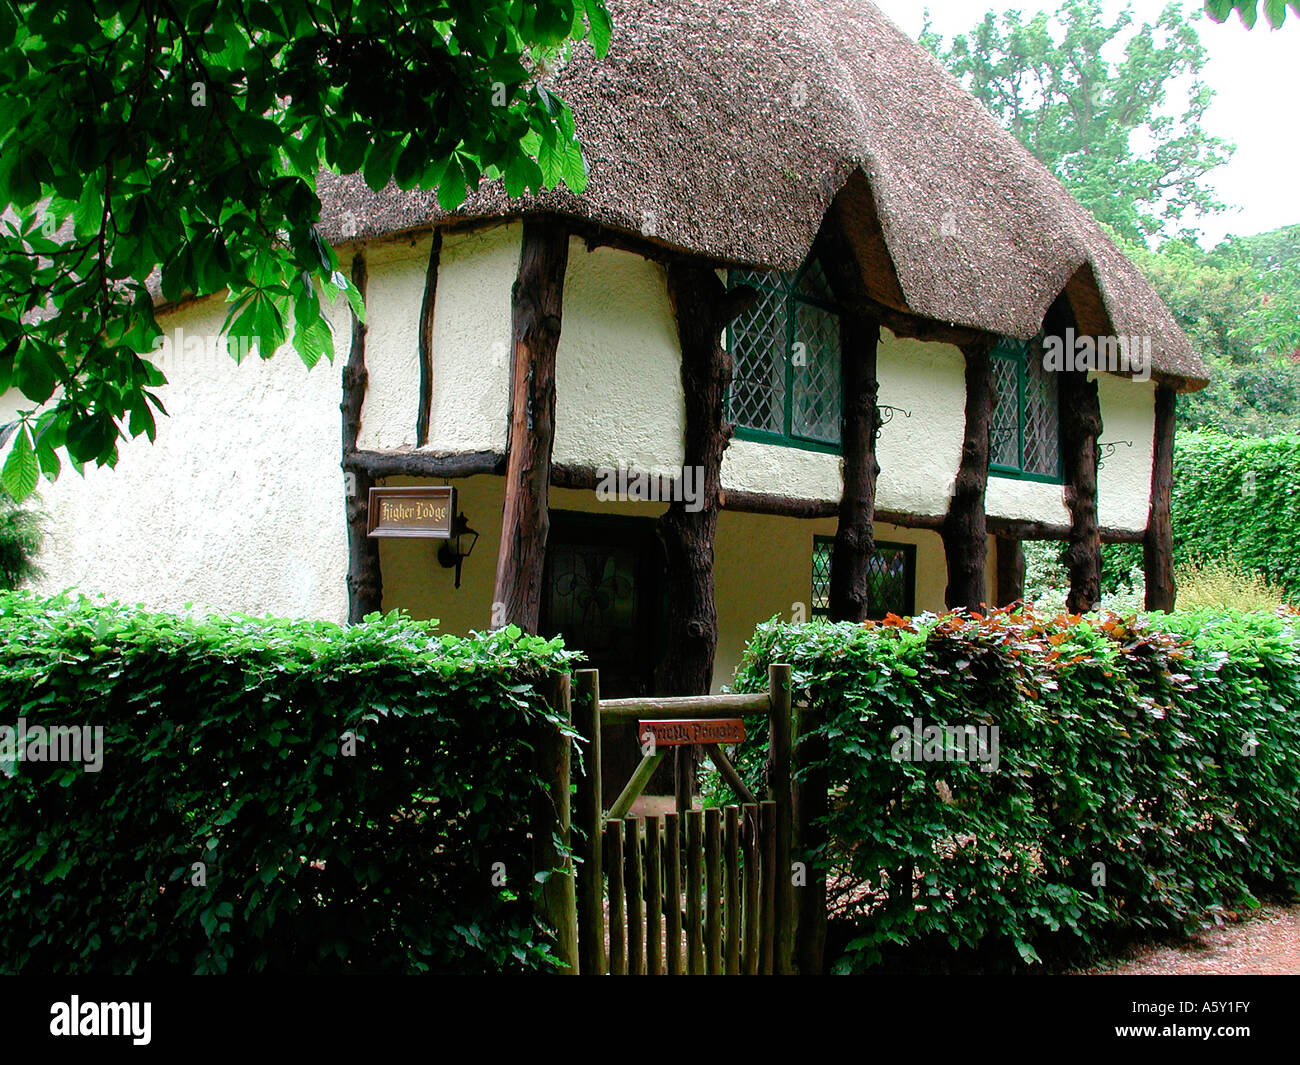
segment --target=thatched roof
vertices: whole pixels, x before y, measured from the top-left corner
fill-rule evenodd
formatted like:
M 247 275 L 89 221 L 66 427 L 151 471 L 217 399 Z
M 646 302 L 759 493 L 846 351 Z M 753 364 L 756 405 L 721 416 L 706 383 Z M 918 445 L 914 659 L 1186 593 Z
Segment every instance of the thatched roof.
M 729 263 L 789 270 L 803 263 L 828 210 L 838 198 L 843 218 L 860 220 L 853 241 L 869 290 L 879 302 L 937 321 L 1023 338 L 1036 334 L 1052 301 L 1066 288 L 1082 328 L 1110 335 L 1151 336 L 1156 374 L 1195 388 L 1207 378 L 1206 368 L 1149 284 L 1051 175 L 920 46 L 863 0 L 609 0 L 616 26 L 609 56 L 596 62 L 585 47 L 554 79 L 553 88 L 572 105 L 590 168 L 589 184 L 581 198 L 562 190 L 512 202 L 498 183 L 486 183 L 450 217 L 426 191 L 372 193 L 358 177 L 322 179 L 325 231 L 334 242 L 393 234 L 455 219 L 515 216 L 535 210 L 555 211 Z

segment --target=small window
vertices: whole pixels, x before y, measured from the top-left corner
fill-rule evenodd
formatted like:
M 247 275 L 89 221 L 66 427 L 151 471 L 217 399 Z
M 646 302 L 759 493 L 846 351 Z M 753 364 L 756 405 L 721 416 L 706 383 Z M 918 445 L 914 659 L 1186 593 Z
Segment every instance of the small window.
M 905 617 L 915 614 L 915 546 L 877 541 L 875 553 L 868 562 L 868 620 L 880 620 L 890 613 Z M 834 540 L 829 537 L 814 537 L 812 576 L 812 615 L 825 616 L 829 613 L 830 601 L 831 562 Z
M 990 435 L 990 472 L 999 475 L 1060 483 L 1062 479 L 1058 379 L 1044 367 L 1043 334 L 1028 342 L 1004 338 L 990 351 L 990 358 L 994 401 Z
M 795 274 L 732 271 L 730 284 L 752 286 L 760 294 L 753 304 L 732 323 L 727 332 L 727 344 L 735 362 L 727 412 L 738 437 L 838 453 L 841 448 L 842 390 L 840 316 L 823 271 L 815 259 Z

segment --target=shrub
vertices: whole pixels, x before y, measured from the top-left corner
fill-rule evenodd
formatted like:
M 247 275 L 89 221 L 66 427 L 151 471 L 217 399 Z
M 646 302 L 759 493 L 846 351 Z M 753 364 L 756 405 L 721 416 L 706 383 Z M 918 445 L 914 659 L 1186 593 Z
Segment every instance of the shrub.
M 1181 929 L 1219 908 L 1253 904 L 1256 895 L 1300 886 L 1300 651 L 1296 616 L 1205 612 L 1157 617 L 1160 624 L 1108 615 L 1071 619 L 1003 611 L 982 619 L 958 613 L 874 624 L 766 623 L 756 633 L 737 672 L 737 690 L 762 691 L 770 662 L 791 663 L 795 697 L 829 747 L 816 766 L 830 777 L 827 853 L 808 857 L 830 873 L 832 916 L 855 927 L 839 968 L 867 969 L 892 945 L 1013 946 L 1030 962 L 1044 941 L 1092 948 L 1119 931 Z M 998 728 L 996 772 L 986 772 L 976 759 L 915 761 L 895 745 L 917 718 L 925 726 Z M 740 759 L 751 778 L 757 774 L 765 736 L 757 721 Z
M 103 727 L 103 765 L 98 773 L 72 762 L 20 761 L 0 781 L 0 970 L 24 973 L 334 971 L 459 972 L 545 969 L 552 959 L 548 939 L 533 917 L 528 810 L 536 786 L 528 741 L 533 729 L 555 724 L 537 686 L 570 658 L 558 645 L 511 629 L 459 639 L 393 614 L 353 626 L 244 617 L 196 619 L 159 615 L 66 596 L 47 601 L 14 592 L 0 597 L 0 725 Z
M 1232 609 L 1243 611 L 1275 611 L 1285 605 L 1288 595 L 1284 589 L 1271 583 L 1263 575 L 1251 571 L 1239 562 L 1226 559 L 1212 559 L 1199 562 L 1194 560 L 1178 566 L 1175 574 L 1179 609 L 1190 610 L 1207 607 Z

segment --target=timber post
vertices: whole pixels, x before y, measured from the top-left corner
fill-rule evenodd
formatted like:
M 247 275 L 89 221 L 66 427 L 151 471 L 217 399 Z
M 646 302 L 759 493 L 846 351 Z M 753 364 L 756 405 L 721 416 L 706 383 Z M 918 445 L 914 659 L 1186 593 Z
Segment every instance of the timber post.
M 996 604 L 1002 608 L 1024 600 L 1025 573 L 1026 561 L 1022 542 L 1016 538 L 998 535 L 995 540 L 996 550 Z
M 702 695 L 709 692 L 718 637 L 714 576 L 714 549 L 721 499 L 721 464 L 732 430 L 724 411 L 734 362 L 720 340 L 723 329 L 757 294 L 745 287 L 728 293 L 712 267 L 703 262 L 674 260 L 667 266 L 667 284 L 679 334 L 685 415 L 683 477 L 689 468 L 695 471 L 700 507 L 688 510 L 686 499 L 674 500 L 660 519 L 658 529 L 665 553 L 668 608 L 668 647 L 656 680 L 656 690 L 665 695 Z M 675 751 L 674 770 L 678 812 L 685 816 L 693 794 L 698 752 L 691 746 Z
M 817 732 L 821 719 L 821 708 L 812 704 L 800 708 L 794 758 L 796 768 L 793 800 L 795 821 L 794 834 L 799 860 L 804 863 L 805 880 L 797 893 L 797 931 L 796 956 L 799 972 L 804 975 L 822 975 L 825 970 L 825 947 L 828 924 L 826 875 L 824 865 L 829 837 L 824 822 L 829 812 L 829 779 L 824 764 L 830 750 L 826 738 Z
M 960 466 L 954 483 L 952 499 L 941 530 L 948 573 L 945 601 L 949 609 L 979 610 L 985 605 L 988 526 L 985 504 L 990 457 L 990 436 L 993 402 L 990 355 L 991 339 L 982 339 L 964 347 L 966 392 L 964 437 Z
M 792 793 L 792 715 L 791 666 L 772 663 L 769 667 L 770 739 L 768 774 L 769 795 L 776 802 L 774 892 L 775 936 L 772 972 L 779 975 L 795 973 L 795 956 L 797 908 L 792 875 L 793 829 Z
M 880 472 L 875 445 L 879 428 L 877 356 L 880 333 L 879 323 L 854 312 L 842 316 L 842 359 L 844 386 L 843 457 L 843 487 L 832 554 L 829 595 L 830 619 L 837 621 L 863 621 L 869 613 L 868 565 L 875 552 L 874 521 L 877 480 Z
M 579 963 L 582 974 L 602 974 L 606 973 L 604 909 L 603 859 L 602 848 L 604 817 L 602 808 L 601 755 L 602 751 L 599 703 L 599 676 L 597 670 L 585 669 L 576 672 L 571 704 L 575 731 L 589 742 L 581 755 L 581 766 L 574 774 L 573 806 L 580 834 L 574 841 L 577 883 L 577 914 L 579 929 Z
M 1177 600 L 1172 561 L 1173 545 L 1171 507 L 1177 392 L 1169 385 L 1161 383 L 1156 387 L 1153 462 L 1148 522 L 1144 542 L 1145 606 L 1147 610 L 1172 611 Z
M 569 231 L 551 218 L 527 218 L 524 223 L 519 270 L 512 292 L 513 365 L 511 387 L 511 414 L 502 527 L 493 604 L 493 626 L 515 624 L 526 632 L 535 633 L 539 622 L 546 545 L 549 529 L 549 491 L 555 427 L 555 364 L 561 329 L 563 289 L 568 255 Z
M 352 319 L 350 352 L 342 374 L 342 464 L 345 480 L 345 511 L 348 539 L 348 564 L 347 579 L 349 623 L 357 623 L 367 615 L 382 610 L 382 581 L 378 541 L 367 537 L 367 523 L 369 491 L 376 479 L 371 473 L 352 464 L 357 448 L 368 378 L 365 362 L 367 324 L 354 313 Z M 353 259 L 351 270 L 353 284 L 364 301 L 367 287 L 367 270 L 364 250 L 358 249 Z
M 1087 613 L 1100 604 L 1101 544 L 1097 504 L 1097 473 L 1100 454 L 1098 442 L 1102 427 L 1098 384 L 1084 371 L 1061 372 L 1061 433 L 1066 467 L 1064 498 L 1072 520 L 1065 559 L 1071 583 L 1066 605 L 1070 613 Z
M 534 790 L 531 824 L 534 874 L 552 871 L 538 891 L 536 906 L 539 918 L 556 932 L 556 954 L 566 966 L 564 974 L 579 975 L 578 917 L 573 861 L 567 852 L 571 833 L 571 740 L 557 725 L 543 718 L 533 729 L 533 766 L 538 783 Z M 566 727 L 572 720 L 569 676 L 561 673 L 553 675 L 549 685 L 543 690 L 553 712 Z

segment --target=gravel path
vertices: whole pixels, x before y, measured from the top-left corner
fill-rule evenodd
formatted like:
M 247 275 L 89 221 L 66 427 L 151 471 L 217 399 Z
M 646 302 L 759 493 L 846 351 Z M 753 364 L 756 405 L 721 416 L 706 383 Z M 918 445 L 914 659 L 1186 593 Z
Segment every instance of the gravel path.
M 1109 963 L 1082 971 L 1086 975 L 1300 975 L 1300 904 L 1283 907 L 1266 906 L 1251 916 L 1204 931 L 1183 942 L 1135 947 Z

